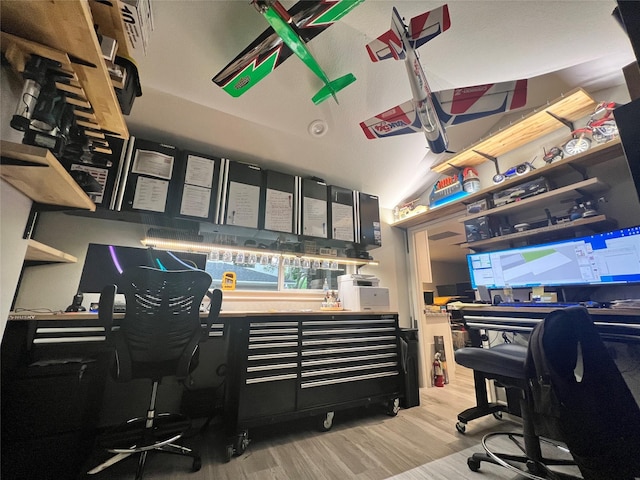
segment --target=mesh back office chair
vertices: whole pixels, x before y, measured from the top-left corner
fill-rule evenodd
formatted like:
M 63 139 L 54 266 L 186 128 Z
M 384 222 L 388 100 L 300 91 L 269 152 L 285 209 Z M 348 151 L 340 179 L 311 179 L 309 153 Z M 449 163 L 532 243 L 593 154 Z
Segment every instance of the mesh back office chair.
M 108 432 L 102 442 L 106 449 L 116 455 L 87 473 L 94 474 L 133 454 L 140 455 L 135 479 L 142 478 L 148 451 L 154 451 L 188 456 L 193 458 L 192 471 L 200 470 L 201 462 L 199 455 L 191 449 L 174 444 L 190 426 L 190 420 L 182 415 L 165 413 L 156 414 L 156 399 L 159 382 L 166 376 L 174 376 L 182 382 L 198 364 L 198 344 L 207 339 L 212 324 L 218 317 L 222 300 L 222 293 L 219 289 L 213 292 L 205 329 L 200 326 L 199 309 L 202 300 L 213 280 L 206 272 L 197 270 L 165 271 L 144 267 L 138 267 L 125 271 L 119 284 L 126 301 L 126 313 L 118 331 L 114 333 L 115 355 L 113 374 L 117 381 L 124 382 L 140 378 L 152 379 L 152 391 L 147 416 L 132 419 Z M 104 288 L 100 298 L 99 313 L 107 332 L 111 332 L 113 305 L 116 287 L 111 285 Z
M 630 480 L 640 475 L 640 410 L 617 367 L 609 354 L 586 309 L 573 307 L 552 312 L 532 330 L 524 362 L 513 358 L 503 363 L 511 365 L 512 385 L 521 385 L 523 395 L 521 405 L 525 456 L 515 456 L 492 452 L 487 446 L 488 438 L 506 433 L 493 433 L 482 438 L 486 453 L 474 455 L 468 459 L 468 465 L 474 471 L 479 470 L 482 460 L 513 469 L 521 465 L 526 466 L 521 473 L 532 479 L 552 479 L 581 478 L 549 469 L 553 465 L 567 465 L 575 462 L 555 461 L 542 457 L 540 442 L 554 443 L 540 437 L 555 439 L 566 443 L 584 480 Z M 505 372 L 497 362 L 488 363 L 491 349 L 484 349 L 487 353 L 476 356 L 471 351 L 461 352 L 459 363 L 474 369 L 474 359 L 479 359 L 475 366 L 489 370 L 490 374 L 501 374 Z M 517 368 L 519 364 L 522 368 L 521 373 Z

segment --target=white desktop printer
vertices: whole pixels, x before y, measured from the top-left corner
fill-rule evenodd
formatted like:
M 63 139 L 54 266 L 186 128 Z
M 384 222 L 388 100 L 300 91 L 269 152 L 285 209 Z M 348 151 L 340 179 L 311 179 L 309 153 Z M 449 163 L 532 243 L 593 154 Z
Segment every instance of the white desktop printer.
M 380 311 L 385 312 L 390 310 L 389 293 L 389 288 L 379 287 L 379 279 L 373 275 L 353 274 L 344 275 L 338 276 L 338 295 L 342 302 L 343 307 L 348 310 L 357 311 Z

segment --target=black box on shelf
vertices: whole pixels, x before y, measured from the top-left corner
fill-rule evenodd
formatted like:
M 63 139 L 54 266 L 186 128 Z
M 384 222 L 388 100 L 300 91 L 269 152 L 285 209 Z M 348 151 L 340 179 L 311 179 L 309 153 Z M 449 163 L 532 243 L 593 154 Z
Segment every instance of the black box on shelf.
M 495 218 L 487 216 L 481 216 L 464 222 L 466 238 L 467 242 L 473 242 L 488 239 L 498 234 L 499 223 Z
M 499 192 L 493 193 L 493 201 L 495 208 L 506 204 L 524 199 L 550 190 L 550 186 L 548 180 L 542 176 L 533 180 L 507 188 Z
M 482 199 L 471 203 L 466 206 L 466 210 L 468 214 L 473 214 L 488 210 L 490 208 L 489 201 L 486 199 Z

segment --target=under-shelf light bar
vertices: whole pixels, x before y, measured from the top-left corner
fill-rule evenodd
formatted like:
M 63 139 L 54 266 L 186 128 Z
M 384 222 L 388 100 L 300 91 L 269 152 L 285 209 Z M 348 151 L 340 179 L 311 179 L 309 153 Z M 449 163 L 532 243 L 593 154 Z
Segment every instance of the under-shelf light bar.
M 161 249 L 206 253 L 217 251 L 230 251 L 235 253 L 269 255 L 272 257 L 279 257 L 291 259 L 298 258 L 302 260 L 317 261 L 330 261 L 348 265 L 369 265 L 376 266 L 380 263 L 374 260 L 359 259 L 355 259 L 343 257 L 309 255 L 301 253 L 285 252 L 277 252 L 269 250 L 224 245 L 159 238 L 147 237 L 140 241 L 144 246 Z

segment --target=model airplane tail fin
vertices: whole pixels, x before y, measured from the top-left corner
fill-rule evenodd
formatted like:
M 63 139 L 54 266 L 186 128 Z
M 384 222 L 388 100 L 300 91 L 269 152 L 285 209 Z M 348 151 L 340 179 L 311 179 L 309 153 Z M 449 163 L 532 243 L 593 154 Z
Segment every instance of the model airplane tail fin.
M 391 29 L 381 35 L 376 39 L 365 46 L 372 62 L 376 62 L 387 59 L 392 58 L 396 60 L 401 60 L 406 57 L 405 48 L 402 38 L 404 34 L 405 28 L 401 18 L 395 7 L 393 7 L 392 16 Z
M 447 4 L 440 7 L 412 18 L 408 26 L 408 36 L 411 47 L 415 50 L 441 33 L 449 29 L 450 25 L 450 18 Z
M 338 104 L 336 93 L 346 87 L 352 83 L 356 81 L 356 77 L 350 73 L 339 78 L 329 82 L 323 87 L 314 95 L 312 99 L 313 103 L 317 105 L 332 96 Z
M 416 49 L 446 30 L 450 27 L 450 18 L 447 4 L 438 8 L 412 18 L 407 28 L 404 23 L 402 18 L 396 8 L 392 8 L 392 16 L 391 29 L 386 32 L 370 43 L 366 47 L 372 61 L 376 62 L 390 58 L 403 61 L 406 57 L 406 48 Z

